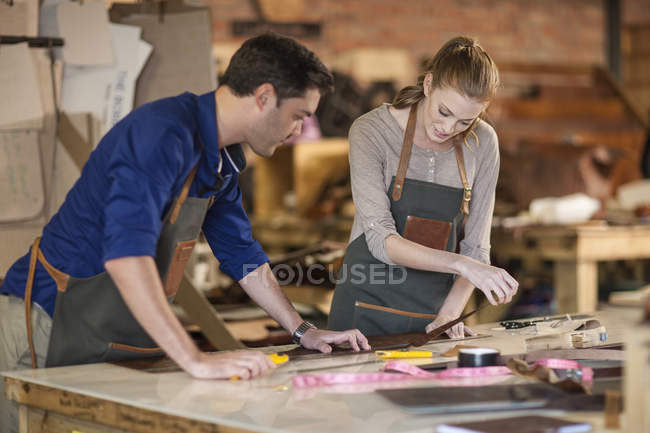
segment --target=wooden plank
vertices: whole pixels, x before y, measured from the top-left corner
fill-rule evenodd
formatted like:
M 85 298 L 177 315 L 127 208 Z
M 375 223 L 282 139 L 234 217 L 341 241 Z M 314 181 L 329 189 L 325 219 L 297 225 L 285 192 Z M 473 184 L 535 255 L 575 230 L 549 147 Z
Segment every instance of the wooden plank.
M 292 173 L 293 161 L 293 146 L 282 146 L 277 148 L 273 156 L 269 158 L 257 157 L 254 161 L 255 166 L 254 181 L 255 192 L 254 201 L 254 216 L 261 218 L 269 218 L 280 213 L 285 212 L 284 199 L 286 193 L 292 189 L 293 185 Z
M 627 114 L 626 108 L 619 99 L 609 98 L 569 99 L 561 97 L 548 98 L 539 99 L 498 99 L 494 104 L 493 110 L 499 115 L 499 120 L 504 119 L 512 120 L 533 118 L 537 121 L 560 120 L 568 118 L 577 119 L 588 119 L 592 121 L 603 120 L 610 121 L 625 118 Z
M 626 107 L 630 114 L 634 116 L 639 124 L 647 131 L 649 127 L 647 116 L 639 108 L 633 101 L 627 92 L 614 78 L 609 72 L 601 68 L 596 68 L 596 75 L 601 79 L 606 82 L 608 86 L 614 90 L 617 95 Z
M 598 290 L 597 283 L 597 263 L 590 261 L 559 261 L 554 264 L 554 298 L 557 305 L 557 313 L 574 313 L 572 312 L 585 313 L 596 311 Z
M 199 326 L 203 334 L 213 346 L 219 350 L 232 350 L 245 348 L 245 346 L 230 333 L 222 319 L 216 313 L 216 312 L 203 293 L 193 285 L 187 277 L 183 275 L 182 281 L 174 300 L 176 304 L 181 306 L 191 321 Z
M 67 415 L 63 415 L 27 406 L 20 406 L 19 411 L 19 433 L 68 433 L 72 432 L 95 433 L 129 433 L 130 431 L 107 426 L 90 421 L 81 420 Z
M 640 227 L 606 227 L 603 231 L 595 230 L 578 230 L 578 241 L 576 252 L 578 258 L 586 260 L 618 260 L 629 259 L 650 258 L 650 227 L 638 226 Z
M 499 63 L 498 67 L 501 73 L 519 73 L 542 74 L 575 75 L 590 75 L 593 71 L 593 65 L 586 64 L 584 65 L 557 64 L 541 63 Z
M 328 184 L 339 183 L 349 177 L 349 170 L 348 153 L 349 149 L 348 140 L 344 138 L 327 138 L 321 140 L 302 142 L 294 146 L 294 164 L 293 168 L 294 184 L 294 189 L 296 197 L 296 210 L 299 215 L 306 215 L 318 202 Z
M 169 431 L 191 433 L 233 433 L 241 431 L 181 417 L 139 408 L 84 395 L 52 388 L 7 377 L 5 381 L 5 392 L 8 398 L 24 405 L 34 406 L 49 411 L 106 426 L 137 433 L 156 433 Z
M 626 357 L 624 373 L 624 401 L 625 415 L 623 429 L 626 433 L 647 433 L 650 429 L 650 388 L 650 323 L 646 322 L 641 324 L 626 334 Z

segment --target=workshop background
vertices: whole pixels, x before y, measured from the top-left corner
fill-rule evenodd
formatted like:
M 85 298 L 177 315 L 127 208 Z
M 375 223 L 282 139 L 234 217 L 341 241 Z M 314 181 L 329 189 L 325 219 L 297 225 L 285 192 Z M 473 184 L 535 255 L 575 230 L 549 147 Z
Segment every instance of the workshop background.
M 355 213 L 350 190 L 347 131 L 354 118 L 391 99 L 398 90 L 416 80 L 421 63 L 450 38 L 460 34 L 476 37 L 500 68 L 503 85 L 488 113 L 500 139 L 501 169 L 497 190 L 492 247 L 493 263 L 507 268 L 522 284 L 514 303 L 480 312 L 479 322 L 595 309 L 599 302 L 640 305 L 650 293 L 650 159 L 648 133 L 650 118 L 650 0 L 401 0 L 261 0 L 149 1 L 137 3 L 45 0 L 0 0 L 0 193 L 4 198 L 0 213 L 0 279 L 28 247 L 60 205 L 94 146 L 109 128 L 132 109 L 146 102 L 186 91 L 201 93 L 214 89 L 234 50 L 247 38 L 269 29 L 294 37 L 316 52 L 334 72 L 337 90 L 323 99 L 315 117 L 306 122 L 302 136 L 267 160 L 248 153 L 248 166 L 241 176 L 244 203 L 253 224 L 254 234 L 271 257 L 273 268 L 286 293 L 303 315 L 320 324 L 325 323 L 336 277 Z M 283 343 L 291 340 L 264 312 L 252 305 L 237 284 L 221 274 L 206 242 L 197 245 L 186 271 L 187 281 L 204 293 L 232 336 L 252 346 Z M 176 308 L 190 332 L 201 338 L 190 314 Z M 29 45 L 6 36 L 33 36 Z M 485 301 L 477 295 L 471 302 L 472 307 Z

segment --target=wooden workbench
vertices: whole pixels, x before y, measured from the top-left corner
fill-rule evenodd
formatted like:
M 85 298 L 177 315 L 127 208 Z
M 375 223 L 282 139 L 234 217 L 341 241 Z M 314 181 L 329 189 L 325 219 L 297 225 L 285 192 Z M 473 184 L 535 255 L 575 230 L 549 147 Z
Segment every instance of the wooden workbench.
M 325 388 L 294 389 L 291 380 L 295 374 L 306 369 L 343 372 L 376 371 L 382 366 L 372 353 L 344 357 L 294 361 L 279 367 L 269 376 L 249 381 L 212 381 L 191 379 L 185 372 L 149 373 L 109 364 L 98 364 L 35 370 L 25 370 L 5 373 L 7 396 L 21 405 L 21 433 L 38 432 L 58 433 L 76 431 L 84 433 L 109 432 L 266 432 L 270 433 L 289 432 L 304 433 L 433 432 L 437 423 L 514 416 L 515 412 L 499 412 L 446 416 L 420 415 L 415 416 L 404 411 L 370 390 L 336 390 Z M 479 331 L 493 336 L 465 343 L 498 348 L 504 354 L 523 353 L 525 335 L 508 331 L 491 331 L 495 324 L 485 324 L 475 327 Z M 599 320 L 608 327 L 609 343 L 622 342 L 625 330 L 642 315 L 640 310 L 619 308 L 598 313 Z M 538 413 L 593 422 L 594 431 L 604 432 L 602 413 L 542 411 Z M 441 354 L 459 342 L 449 341 L 441 344 L 433 344 L 425 347 Z M 435 357 L 434 361 L 449 362 L 450 358 Z M 414 386 L 414 382 L 406 382 L 396 386 Z M 348 363 L 346 367 L 334 368 L 343 362 Z M 430 381 L 419 386 L 432 386 Z
M 512 230 L 497 229 L 492 231 L 492 252 L 498 258 L 515 258 L 548 260 L 553 262 L 553 277 L 554 295 L 557 305 L 558 313 L 589 312 L 596 310 L 598 301 L 598 281 L 597 262 L 602 261 L 650 259 L 650 225 L 643 226 L 588 226 L 566 227 L 541 227 L 519 228 Z

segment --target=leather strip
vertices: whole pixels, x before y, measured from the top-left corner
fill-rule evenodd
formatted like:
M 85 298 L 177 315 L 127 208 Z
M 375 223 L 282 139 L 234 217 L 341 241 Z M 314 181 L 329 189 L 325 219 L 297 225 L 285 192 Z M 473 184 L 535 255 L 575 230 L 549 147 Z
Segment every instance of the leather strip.
M 376 310 L 409 317 L 420 318 L 433 319 L 438 316 L 434 314 L 418 313 L 401 310 L 377 305 L 365 303 L 365 302 L 355 301 L 355 307 L 357 307 Z
M 35 275 L 36 265 L 38 254 L 41 237 L 37 237 L 32 246 L 29 268 L 25 289 L 24 298 L 27 336 L 31 359 L 32 368 L 37 368 L 35 349 L 34 348 L 31 324 L 31 300 L 33 284 Z
M 39 261 L 44 267 L 50 276 L 55 282 L 57 286 L 57 290 L 61 292 L 65 292 L 67 288 L 68 283 L 70 276 L 67 274 L 57 269 L 49 263 L 42 252 L 42 251 L 39 247 L 37 251 Z
M 484 305 L 458 317 L 458 318 L 447 323 L 425 334 L 421 334 L 416 336 L 410 340 L 410 344 L 416 347 L 421 346 L 426 344 L 430 341 L 436 339 L 449 329 L 476 313 L 488 305 Z
M 109 342 L 109 349 L 117 349 L 126 351 L 139 353 L 158 354 L 164 354 L 163 350 L 159 347 L 147 348 L 138 347 L 129 345 L 112 342 Z
M 622 396 L 620 391 L 612 390 L 606 390 L 605 393 L 605 428 L 610 429 L 618 429 L 621 427 L 620 422 L 620 415 L 622 411 Z
M 409 116 L 406 129 L 404 134 L 404 138 L 401 151 L 400 160 L 393 188 L 392 195 L 394 201 L 399 201 L 403 192 L 404 182 L 410 158 L 417 116 L 417 109 L 418 103 L 412 105 Z
M 195 176 L 198 169 L 199 164 L 198 162 L 191 171 L 184 183 L 183 187 L 173 206 L 173 209 L 169 220 L 171 224 L 174 224 L 177 220 L 182 206 L 188 195 L 190 187 L 193 181 Z
M 36 357 L 33 341 L 31 322 L 31 308 L 33 286 L 35 275 L 37 259 L 42 264 L 50 276 L 56 283 L 58 291 L 64 292 L 68 285 L 69 275 L 55 268 L 47 261 L 40 248 L 41 237 L 37 237 L 34 241 L 31 251 L 29 269 L 26 283 L 24 296 L 27 336 L 31 359 L 32 368 L 37 368 Z
M 454 144 L 458 168 L 462 184 L 464 189 L 463 200 L 461 204 L 461 210 L 465 215 L 469 215 L 469 203 L 471 199 L 472 195 L 472 189 L 468 182 L 466 172 L 462 144 L 460 140 L 455 140 Z
M 410 159 L 416 122 L 417 116 L 417 108 L 418 104 L 413 104 L 410 111 L 401 151 L 399 164 L 392 192 L 392 197 L 394 201 L 400 201 L 404 187 L 404 183 Z M 459 172 L 464 191 L 461 209 L 466 216 L 469 215 L 469 205 L 472 195 L 472 189 L 468 182 L 466 172 L 461 140 L 455 138 L 454 143 L 457 162 Z M 470 132 L 476 137 L 476 133 Z

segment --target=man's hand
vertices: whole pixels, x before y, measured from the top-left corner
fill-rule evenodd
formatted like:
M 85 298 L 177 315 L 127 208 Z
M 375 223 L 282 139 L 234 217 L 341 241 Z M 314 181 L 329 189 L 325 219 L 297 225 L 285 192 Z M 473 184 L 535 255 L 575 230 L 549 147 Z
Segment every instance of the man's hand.
M 264 375 L 270 369 L 275 368 L 275 364 L 271 361 L 267 355 L 259 351 L 241 350 L 243 351 L 223 352 L 209 353 L 201 352 L 196 360 L 191 361 L 185 368 L 192 377 L 200 379 L 228 379 L 233 377 L 237 377 L 244 380 Z
M 308 349 L 318 350 L 324 353 L 330 353 L 332 350 L 331 344 L 338 345 L 345 343 L 349 343 L 350 347 L 355 351 L 366 350 L 372 350 L 366 337 L 358 330 L 354 329 L 343 331 L 335 331 L 315 329 L 309 329 L 303 335 L 300 342 L 302 346 Z

